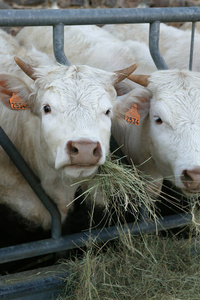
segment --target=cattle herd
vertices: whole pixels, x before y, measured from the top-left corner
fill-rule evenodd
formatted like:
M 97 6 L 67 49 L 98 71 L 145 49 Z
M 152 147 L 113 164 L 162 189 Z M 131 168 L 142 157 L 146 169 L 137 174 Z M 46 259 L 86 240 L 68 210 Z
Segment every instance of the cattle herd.
M 14 37 L 0 30 L 0 124 L 39 179 L 44 190 L 56 204 L 60 212 L 63 224 L 72 206 L 76 191 L 81 185 L 81 180 L 93 178 L 98 170 L 98 166 L 104 164 L 109 151 L 110 134 L 112 133 L 130 162 L 134 162 L 140 170 L 147 174 L 159 193 L 164 179 L 169 180 L 186 195 L 196 194 L 200 193 L 200 72 L 200 65 L 198 52 L 200 36 L 196 33 L 193 71 L 187 71 L 191 30 L 182 30 L 162 24 L 160 43 L 161 52 L 169 67 L 169 70 L 157 71 L 148 49 L 148 24 L 92 26 L 65 26 L 65 52 L 71 64 L 67 66 L 57 64 L 53 52 L 52 27 L 25 27 Z M 20 215 L 46 230 L 51 227 L 51 218 L 48 212 L 3 150 L 0 148 L 0 203 L 4 204 Z M 100 189 L 96 204 L 103 206 Z

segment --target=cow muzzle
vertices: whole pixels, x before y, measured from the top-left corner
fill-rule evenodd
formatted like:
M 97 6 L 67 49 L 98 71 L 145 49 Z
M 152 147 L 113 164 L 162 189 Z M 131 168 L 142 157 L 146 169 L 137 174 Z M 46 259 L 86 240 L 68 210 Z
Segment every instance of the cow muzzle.
M 71 165 L 85 167 L 97 165 L 102 156 L 102 151 L 101 146 L 99 142 L 93 142 L 88 140 L 84 140 L 72 141 L 72 140 L 67 142 L 67 155 L 68 153 L 70 159 Z
M 182 182 L 186 188 L 187 192 L 194 193 L 200 193 L 200 167 L 197 167 L 191 170 L 185 170 L 182 172 L 181 179 Z

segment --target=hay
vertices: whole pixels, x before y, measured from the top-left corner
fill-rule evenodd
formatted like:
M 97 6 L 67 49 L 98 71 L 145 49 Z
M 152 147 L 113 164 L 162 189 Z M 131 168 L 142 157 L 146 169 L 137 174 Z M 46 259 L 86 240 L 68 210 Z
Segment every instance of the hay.
M 69 275 L 66 279 L 66 285 L 64 293 L 58 300 L 107 300 L 141 300 L 145 299 L 152 300 L 173 300 L 200 300 L 200 254 L 197 252 L 191 254 L 192 241 L 184 240 L 179 240 L 175 238 L 164 238 L 154 235 L 147 235 L 142 237 L 122 238 L 113 244 L 104 246 L 101 250 L 97 245 L 90 245 L 84 253 L 84 258 L 66 264 L 69 271 Z
M 161 300 L 200 300 L 200 244 L 198 236 L 200 223 L 200 215 L 197 208 L 199 204 L 197 196 L 195 196 L 188 198 L 190 208 L 193 216 L 193 225 L 189 235 L 189 239 L 182 239 L 175 236 L 165 237 L 154 234 L 149 235 L 131 236 L 131 234 L 120 234 L 119 239 L 100 246 L 90 241 L 86 250 L 83 250 L 83 257 L 71 261 L 61 262 L 67 265 L 69 275 L 66 279 L 64 291 L 58 300 Z M 120 160 L 109 158 L 104 165 L 100 167 L 99 172 L 92 180 L 92 186 L 82 194 L 86 197 L 97 194 L 99 187 L 102 187 L 105 207 L 109 209 L 110 203 L 120 215 L 120 207 L 124 210 L 130 210 L 137 219 L 141 207 L 145 207 L 149 218 L 158 221 L 155 205 L 155 200 L 149 194 L 148 178 L 138 172 L 134 166 L 129 166 L 121 164 Z M 172 197 L 169 201 L 178 200 Z
M 195 236 L 198 236 L 200 233 L 200 208 L 199 197 L 196 195 L 192 196 L 191 195 L 188 199 L 189 205 L 190 203 L 192 218 L 192 228 Z
M 105 212 L 111 211 L 112 208 L 118 216 L 122 218 L 123 212 L 128 212 L 132 214 L 135 218 L 137 220 L 141 208 L 145 210 L 149 220 L 157 221 L 156 206 L 155 208 L 156 197 L 152 197 L 153 192 L 152 187 L 153 183 L 149 184 L 149 177 L 143 174 L 133 165 L 127 165 L 122 163 L 120 159 L 115 157 L 113 152 L 107 159 L 103 165 L 99 166 L 98 173 L 94 178 L 81 181 L 82 186 L 85 185 L 85 190 L 80 196 L 84 198 L 84 200 L 90 198 L 95 205 L 96 200 L 98 197 L 101 190 L 102 196 L 102 200 L 105 208 Z M 151 190 L 150 195 L 149 190 Z

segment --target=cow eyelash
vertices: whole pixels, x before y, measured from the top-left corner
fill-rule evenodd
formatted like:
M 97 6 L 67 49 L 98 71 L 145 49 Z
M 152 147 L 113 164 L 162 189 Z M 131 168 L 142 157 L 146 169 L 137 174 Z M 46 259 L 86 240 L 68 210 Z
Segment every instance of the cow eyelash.
M 50 105 L 45 105 L 43 108 L 43 109 L 46 115 L 47 114 L 51 112 L 51 108 Z

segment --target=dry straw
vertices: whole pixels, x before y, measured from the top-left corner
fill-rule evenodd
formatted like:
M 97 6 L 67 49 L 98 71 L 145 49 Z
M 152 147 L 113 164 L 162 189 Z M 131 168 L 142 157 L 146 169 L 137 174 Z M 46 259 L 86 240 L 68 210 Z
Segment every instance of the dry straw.
M 200 256 L 198 251 L 192 254 L 192 241 L 184 240 L 180 240 L 175 237 L 166 238 L 155 235 L 132 236 L 130 242 L 122 238 L 101 248 L 95 244 L 91 245 L 83 253 L 83 258 L 74 261 L 66 262 L 66 266 L 69 273 L 65 283 L 65 290 L 58 300 L 146 300 L 200 300 Z
M 72 261 L 65 262 L 69 275 L 66 279 L 66 283 L 65 288 L 59 300 L 161 300 L 200 300 L 200 244 L 197 234 L 199 232 L 200 218 L 198 212 L 198 198 L 195 196 L 188 199 L 191 209 L 195 226 L 189 234 L 187 239 L 181 238 L 171 234 L 165 237 L 155 234 L 147 235 L 133 236 L 129 233 L 119 235 L 119 239 L 99 245 L 92 241 L 89 242 L 87 247 L 83 249 L 83 256 Z M 147 192 L 153 187 L 148 184 L 148 178 L 140 173 L 134 166 L 122 165 L 120 160 L 109 158 L 104 165 L 100 167 L 99 172 L 92 180 L 92 185 L 82 194 L 86 197 L 92 195 L 98 197 L 99 189 L 102 188 L 105 207 L 108 211 L 111 204 L 117 212 L 121 213 L 121 208 L 124 210 L 130 210 L 137 219 L 141 207 L 145 207 L 149 218 L 157 221 L 157 213 L 155 207 L 155 199 Z M 178 200 L 172 197 L 170 201 Z M 86 186 L 89 183 L 85 181 Z
M 152 220 L 156 221 L 157 219 L 156 211 L 155 207 L 156 197 L 152 195 L 156 195 L 156 188 L 154 189 L 153 181 L 149 185 L 149 177 L 139 172 L 137 168 L 133 165 L 122 164 L 121 159 L 115 157 L 113 153 L 107 158 L 105 163 L 99 167 L 98 174 L 96 174 L 94 178 L 82 181 L 80 183 L 85 185 L 85 189 L 81 196 L 84 200 L 89 197 L 91 198 L 91 202 L 95 205 L 100 194 L 102 195 L 105 211 L 106 212 L 111 211 L 111 207 L 120 218 L 124 212 L 128 211 L 130 213 L 135 217 L 136 221 L 141 210 L 141 209 L 145 210 L 148 217 L 148 221 Z

